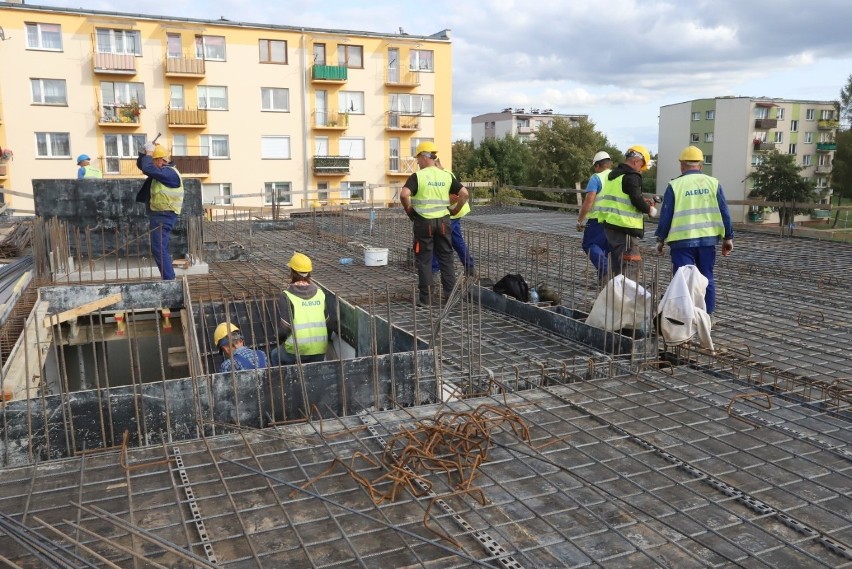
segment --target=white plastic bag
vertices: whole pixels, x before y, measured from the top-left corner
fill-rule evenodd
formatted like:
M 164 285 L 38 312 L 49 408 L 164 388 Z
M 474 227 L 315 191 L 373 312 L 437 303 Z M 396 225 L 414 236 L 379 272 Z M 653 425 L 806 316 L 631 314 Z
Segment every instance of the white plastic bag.
M 603 291 L 598 295 L 586 321 L 588 325 L 611 332 L 620 330 L 624 328 L 646 331 L 649 327 L 652 315 L 652 295 L 643 287 L 622 275 L 618 275 L 609 281 Z

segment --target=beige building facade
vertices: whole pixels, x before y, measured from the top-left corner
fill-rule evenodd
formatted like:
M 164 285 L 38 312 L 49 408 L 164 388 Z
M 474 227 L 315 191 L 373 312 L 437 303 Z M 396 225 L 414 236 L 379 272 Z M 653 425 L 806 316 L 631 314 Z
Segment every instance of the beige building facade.
M 532 108 L 528 111 L 524 108 L 507 108 L 498 113 L 489 113 L 472 117 L 471 122 L 472 141 L 474 146 L 478 146 L 484 139 L 500 139 L 506 136 L 516 137 L 522 140 L 531 140 L 535 138 L 535 133 L 543 126 L 551 126 L 554 119 L 558 118 L 567 121 L 570 125 L 575 125 L 582 119 L 588 120 L 588 115 L 574 115 L 554 113 L 551 109 L 542 109 Z

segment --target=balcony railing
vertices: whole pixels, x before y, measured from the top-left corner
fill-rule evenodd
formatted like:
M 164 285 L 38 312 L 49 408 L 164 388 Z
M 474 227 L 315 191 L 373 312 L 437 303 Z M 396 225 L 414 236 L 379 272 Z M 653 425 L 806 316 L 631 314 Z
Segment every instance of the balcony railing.
M 420 119 L 419 115 L 408 115 L 392 111 L 387 113 L 387 119 L 386 130 L 392 130 L 415 131 L 420 129 Z
M 195 57 L 166 57 L 164 65 L 166 76 L 181 76 L 200 77 L 204 76 L 206 72 L 205 65 L 205 60 Z
M 100 126 L 138 128 L 140 125 L 141 108 L 134 105 L 118 105 L 116 106 L 103 106 L 98 112 L 98 122 Z
M 325 82 L 342 83 L 348 81 L 348 68 L 344 66 L 318 65 L 313 65 L 311 69 L 311 80 L 314 82 Z
M 776 145 L 774 142 L 764 141 L 755 141 L 753 145 L 754 147 L 754 151 L 768 151 L 776 149 Z
M 94 53 L 93 60 L 94 73 L 115 74 L 136 74 L 136 56 L 131 54 L 99 53 Z
M 817 151 L 821 151 L 825 152 L 829 151 L 833 151 L 837 149 L 837 146 L 836 142 L 821 142 L 816 144 Z
M 346 156 L 313 156 L 313 171 L 315 176 L 337 176 L 348 175 L 350 172 L 350 157 Z
M 822 174 L 829 173 L 833 170 L 831 165 L 817 165 L 815 170 L 817 174 Z
M 343 130 L 347 128 L 349 123 L 349 115 L 346 113 L 340 113 L 336 111 L 314 111 L 313 116 L 313 127 L 316 129 L 322 129 Z
M 777 127 L 777 119 L 770 119 L 765 118 L 761 119 L 755 119 L 755 128 L 760 129 L 771 129 Z
M 391 156 L 388 160 L 388 167 L 387 176 L 407 176 L 417 171 L 417 162 L 415 157 L 395 157 Z
M 144 175 L 136 166 L 137 158 L 109 157 L 103 157 L 99 159 L 101 164 L 100 169 L 105 176 L 132 177 L 144 177 Z
M 202 128 L 207 126 L 207 109 L 169 109 L 168 114 L 168 121 L 169 127 L 176 128 Z
M 419 71 L 405 69 L 389 68 L 385 72 L 385 85 L 393 87 L 416 87 L 421 84 L 420 73 Z
M 191 177 L 205 177 L 210 175 L 210 161 L 209 156 L 198 155 L 193 148 L 192 154 L 190 154 L 190 148 L 183 147 L 172 150 L 181 153 L 171 156 L 171 159 L 174 163 L 176 169 L 180 172 L 182 176 Z
M 839 128 L 839 120 L 833 120 L 823 119 L 818 121 L 818 129 L 823 130 L 831 130 Z

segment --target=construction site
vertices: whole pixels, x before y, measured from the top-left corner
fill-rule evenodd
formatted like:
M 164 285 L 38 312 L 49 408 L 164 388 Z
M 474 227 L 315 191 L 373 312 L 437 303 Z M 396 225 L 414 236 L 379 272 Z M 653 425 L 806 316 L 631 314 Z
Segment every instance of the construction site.
M 309 208 L 284 216 L 272 211 L 201 207 L 198 184 L 190 181 L 174 243 L 178 280 L 162 282 L 151 260 L 144 212 L 128 202 L 134 180 L 33 181 L 37 216 L 5 220 L 1 345 L 3 406 L 0 410 L 0 565 L 9 567 L 524 568 L 603 567 L 852 567 L 852 377 L 850 373 L 852 244 L 736 229 L 734 253 L 716 261 L 718 307 L 709 350 L 696 341 L 666 346 L 651 324 L 608 331 L 585 323 L 602 288 L 575 231 L 576 214 L 479 202 L 461 224 L 478 273 L 459 277 L 450 297 L 418 307 L 410 222 L 400 207 L 375 204 Z M 290 279 L 287 261 L 295 250 L 307 254 L 337 320 L 335 353 L 322 362 L 221 374 L 212 332 L 221 321 L 236 322 L 251 347 L 269 352 L 276 347 L 277 298 Z M 672 277 L 671 260 L 653 250 L 653 228 L 647 228 L 637 280 L 648 291 L 652 314 Z M 506 274 L 521 274 L 530 285 L 556 292 L 554 301 L 525 302 L 493 292 L 492 285 Z

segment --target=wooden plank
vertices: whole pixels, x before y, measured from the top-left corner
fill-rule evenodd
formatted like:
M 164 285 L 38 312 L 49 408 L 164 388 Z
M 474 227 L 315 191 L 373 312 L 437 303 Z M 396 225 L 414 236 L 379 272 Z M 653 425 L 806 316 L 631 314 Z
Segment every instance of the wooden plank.
M 75 308 L 45 317 L 43 321 L 43 327 L 47 328 L 53 325 L 58 324 L 88 314 L 97 310 L 117 303 L 121 301 L 122 297 L 121 293 L 114 294 L 76 307 Z

